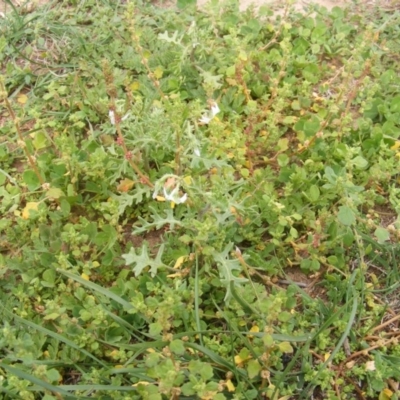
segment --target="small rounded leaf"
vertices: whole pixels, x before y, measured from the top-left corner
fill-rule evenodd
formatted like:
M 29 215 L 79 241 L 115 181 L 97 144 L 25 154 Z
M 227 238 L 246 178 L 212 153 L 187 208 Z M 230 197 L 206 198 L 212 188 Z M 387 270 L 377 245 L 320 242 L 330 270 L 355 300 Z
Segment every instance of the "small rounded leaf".
M 353 210 L 347 206 L 341 206 L 340 208 L 339 206 L 339 211 L 337 215 L 339 220 L 343 225 L 348 226 L 352 225 L 355 221 L 355 214 Z
M 280 351 L 282 351 L 284 353 L 293 353 L 293 348 L 289 342 L 281 342 L 278 346 Z
M 248 362 L 247 369 L 248 375 L 250 379 L 252 379 L 256 377 L 259 373 L 261 370 L 261 366 L 258 362 L 257 360 L 251 360 Z
M 185 351 L 185 348 L 182 340 L 176 339 L 171 342 L 169 347 L 172 352 L 177 355 L 183 355 Z
M 388 230 L 384 228 L 380 227 L 378 227 L 375 231 L 374 233 L 377 239 L 379 244 L 381 244 L 390 239 L 390 234 Z

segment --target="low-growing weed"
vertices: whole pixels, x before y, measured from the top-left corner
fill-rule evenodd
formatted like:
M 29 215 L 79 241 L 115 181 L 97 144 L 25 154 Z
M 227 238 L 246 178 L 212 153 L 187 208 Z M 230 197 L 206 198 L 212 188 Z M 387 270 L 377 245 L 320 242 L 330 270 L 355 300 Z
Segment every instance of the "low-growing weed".
M 177 5 L 86 0 L 53 3 L 31 8 L 12 7 L 0 22 L 1 74 L 0 213 L 0 276 L 2 321 L 0 339 L 0 391 L 6 399 L 250 399 L 398 399 L 400 349 L 398 341 L 400 201 L 399 181 L 400 115 L 398 10 L 381 7 L 367 12 L 355 4 L 347 9 L 311 7 L 304 13 L 296 13 L 288 3 L 280 16 L 267 7 L 240 12 L 236 2 L 212 2 L 200 11 L 190 2 L 178 1 Z

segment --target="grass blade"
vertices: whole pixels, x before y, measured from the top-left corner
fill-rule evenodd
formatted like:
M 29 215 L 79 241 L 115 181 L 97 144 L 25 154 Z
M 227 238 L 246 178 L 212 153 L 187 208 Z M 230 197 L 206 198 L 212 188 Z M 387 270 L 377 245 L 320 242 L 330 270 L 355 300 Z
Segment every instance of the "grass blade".
M 25 325 L 35 329 L 38 331 L 43 333 L 48 336 L 52 337 L 59 341 L 64 343 L 69 346 L 79 351 L 86 356 L 97 362 L 100 365 L 108 369 L 108 365 L 87 351 L 81 348 L 70 340 L 59 334 L 41 326 L 31 321 L 28 321 L 14 314 L 10 313 L 14 319 Z
M 46 390 L 63 395 L 65 400 L 86 399 L 88 397 L 77 397 L 71 394 L 61 387 L 55 386 L 49 383 L 27 373 L 19 369 L 10 366 L 0 361 L 0 367 L 12 374 L 18 377 L 18 378 L 26 380 Z
M 347 321 L 346 327 L 340 339 L 333 350 L 328 358 L 319 368 L 318 372 L 315 376 L 313 380 L 307 386 L 303 392 L 301 399 L 306 398 L 303 396 L 309 396 L 310 392 L 314 386 L 313 381 L 315 381 L 324 369 L 332 360 L 340 350 L 345 340 L 349 334 L 352 326 L 356 318 L 358 305 L 358 299 L 354 292 L 353 299 L 353 303 L 348 322 Z
M 123 306 L 127 311 L 129 311 L 135 308 L 131 303 L 125 300 L 116 294 L 107 289 L 100 286 L 92 282 L 86 280 L 81 277 L 70 272 L 65 270 L 57 269 L 57 273 L 58 272 L 90 289 L 107 297 L 115 301 L 119 304 Z

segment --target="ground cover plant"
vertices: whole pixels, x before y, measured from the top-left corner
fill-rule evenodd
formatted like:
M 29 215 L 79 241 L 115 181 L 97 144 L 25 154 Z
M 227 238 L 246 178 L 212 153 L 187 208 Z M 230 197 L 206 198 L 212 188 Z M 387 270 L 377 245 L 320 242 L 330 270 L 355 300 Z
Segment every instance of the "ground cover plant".
M 364 9 L 361 4 L 331 10 L 315 7 L 300 15 L 287 4 L 279 16 L 267 8 L 239 13 L 237 3 L 215 1 L 201 11 L 183 0 L 174 5 L 161 3 L 85 0 L 47 3 L 39 7 L 13 7 L 11 1 L 0 23 L 1 74 L 0 219 L 0 391 L 4 399 L 296 399 L 398 399 L 400 374 L 399 291 L 400 219 L 399 159 L 400 155 L 399 10 L 394 7 Z

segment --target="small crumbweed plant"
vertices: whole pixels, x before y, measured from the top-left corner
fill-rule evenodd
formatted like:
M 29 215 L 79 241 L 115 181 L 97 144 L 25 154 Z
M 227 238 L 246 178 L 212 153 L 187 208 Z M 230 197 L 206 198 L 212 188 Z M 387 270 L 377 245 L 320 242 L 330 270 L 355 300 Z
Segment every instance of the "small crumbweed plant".
M 392 400 L 400 398 L 400 279 L 398 268 L 400 257 L 400 134 L 399 37 L 400 9 L 396 2 L 365 6 L 363 0 L 353 0 L 346 8 L 309 6 L 299 13 L 288 0 L 280 11 L 270 5 L 241 12 L 237 1 L 213 1 L 198 10 L 194 1 L 163 2 L 94 0 L 33 2 L 19 5 L 6 0 L 0 19 L 0 311 L 0 397 L 6 400 L 127 399 L 269 399 Z

